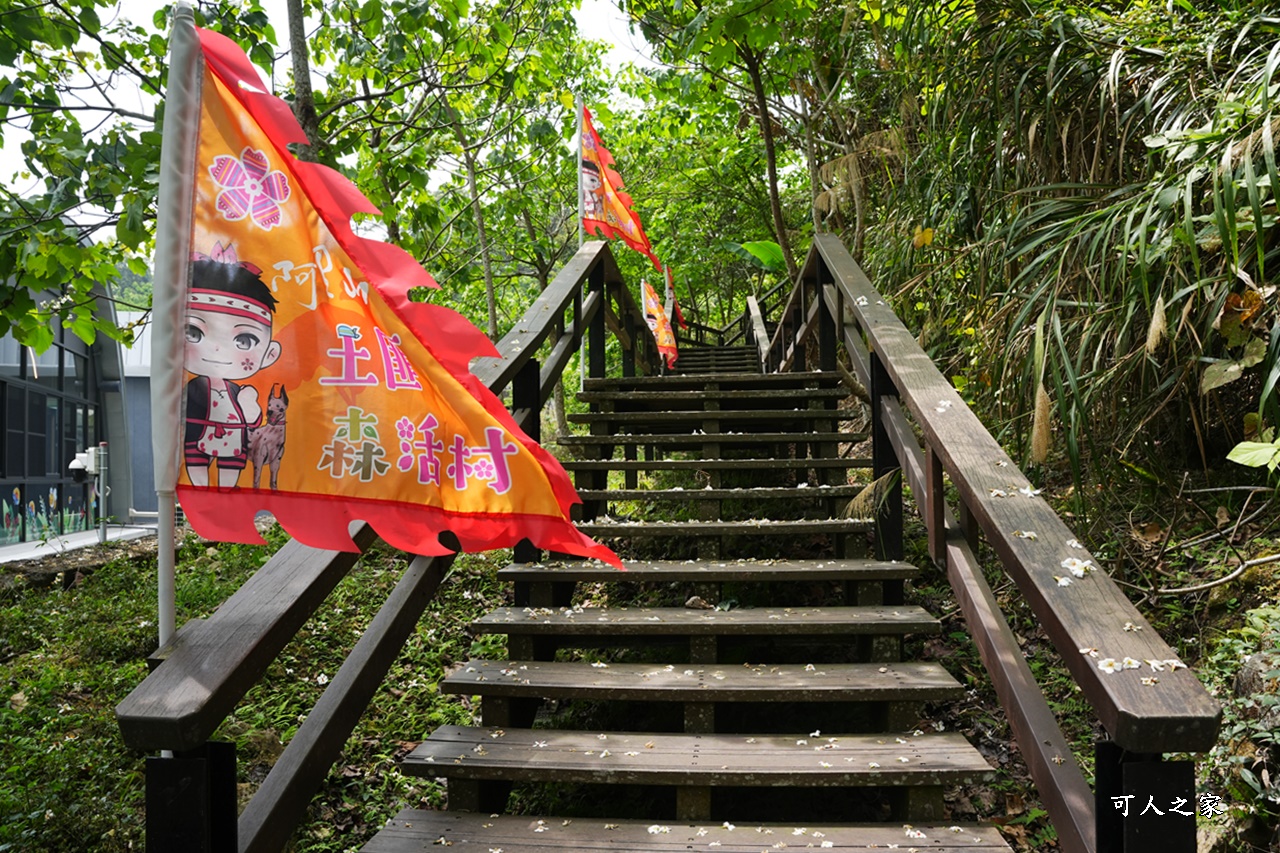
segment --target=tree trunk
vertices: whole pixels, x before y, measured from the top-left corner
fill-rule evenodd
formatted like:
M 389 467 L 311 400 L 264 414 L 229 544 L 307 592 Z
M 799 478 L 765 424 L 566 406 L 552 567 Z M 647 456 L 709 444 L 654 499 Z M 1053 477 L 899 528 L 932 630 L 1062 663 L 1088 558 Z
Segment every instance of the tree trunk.
M 557 433 L 557 438 L 569 435 L 570 429 L 567 420 L 562 372 L 557 378 L 553 390 L 552 407 Z M 540 294 L 549 287 L 551 274 L 551 262 L 540 252 L 534 249 L 534 267 Z M 520 212 L 530 244 L 535 246 L 537 236 L 532 219 L 527 207 L 523 207 Z M 562 334 L 556 328 L 551 335 L 550 343 L 553 349 Z
M 498 338 L 498 330 L 495 288 L 482 204 L 479 195 L 476 174 L 475 154 L 470 146 L 459 115 L 451 106 L 447 106 L 462 153 L 467 175 L 468 189 L 475 219 L 483 269 L 488 312 L 488 334 L 491 340 L 496 342 Z
M 779 196 L 776 151 L 771 119 L 763 83 L 758 55 L 748 48 L 740 48 L 753 88 L 765 150 L 770 204 L 775 233 L 785 259 L 790 280 L 794 282 L 798 279 L 799 269 L 790 247 Z
M 319 121 L 310 80 L 309 54 L 306 42 L 305 23 L 301 0 L 286 0 L 289 35 L 295 93 L 293 111 L 308 140 L 308 145 L 298 145 L 297 155 L 301 160 L 314 162 L 318 161 L 319 131 Z
M 806 158 L 811 183 L 810 206 L 815 233 L 822 233 L 824 224 L 815 203 L 821 187 L 819 164 L 817 160 L 817 148 L 814 136 L 814 119 L 809 110 L 808 94 L 805 90 L 806 83 L 803 78 L 796 76 L 795 85 L 800 102 L 805 133 Z M 837 206 L 833 204 L 833 209 Z

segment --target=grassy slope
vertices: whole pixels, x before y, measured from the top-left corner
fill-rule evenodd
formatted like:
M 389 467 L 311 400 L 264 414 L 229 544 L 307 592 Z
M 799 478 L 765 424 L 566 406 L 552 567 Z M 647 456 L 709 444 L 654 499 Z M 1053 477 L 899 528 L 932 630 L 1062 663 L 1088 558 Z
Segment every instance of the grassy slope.
M 143 849 L 143 756 L 124 748 L 115 725 L 114 707 L 145 675 L 144 657 L 154 648 L 154 554 L 145 553 L 86 569 L 77 585 L 63 592 L 59 583 L 34 587 L 22 580 L 0 585 L 0 748 L 4 768 L 0 783 L 0 850 L 110 852 Z M 378 828 L 399 804 L 439 804 L 443 792 L 436 783 L 407 779 L 391 771 L 406 741 L 422 739 L 439 724 L 470 722 L 471 710 L 467 701 L 435 694 L 434 685 L 446 667 L 465 658 L 472 647 L 464 625 L 500 597 L 493 575 L 498 561 L 472 554 L 461 559 L 367 713 L 312 808 L 312 818 L 295 843 L 296 850 L 342 850 Z M 402 563 L 389 553 L 367 555 L 224 724 L 217 737 L 237 743 L 242 798 L 252 793 L 398 578 Z M 208 614 L 268 558 L 281 539 L 272 535 L 272 547 L 211 546 L 190 535 L 181 548 L 177 587 L 179 622 Z

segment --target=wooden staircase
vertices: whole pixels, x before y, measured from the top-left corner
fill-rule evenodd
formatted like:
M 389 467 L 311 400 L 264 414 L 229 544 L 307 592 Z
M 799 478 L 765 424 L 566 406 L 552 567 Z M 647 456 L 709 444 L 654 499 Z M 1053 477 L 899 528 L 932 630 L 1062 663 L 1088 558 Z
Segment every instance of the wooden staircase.
M 363 848 L 368 853 L 408 853 L 447 845 L 482 851 L 660 850 L 885 849 L 944 851 L 1009 849 L 994 828 L 950 823 L 942 792 L 991 778 L 992 769 L 962 736 L 918 729 L 921 703 L 959 699 L 963 688 L 938 663 L 903 661 L 904 640 L 940 630 L 936 618 L 903 600 L 903 582 L 919 573 L 908 564 L 863 559 L 870 522 L 840 512 L 861 487 L 850 478 L 870 463 L 850 453 L 864 436 L 840 430 L 858 414 L 837 407 L 845 392 L 835 374 L 711 374 L 587 382 L 583 395 L 593 412 L 576 417 L 591 433 L 563 441 L 586 458 L 571 462 L 583 500 L 581 529 L 614 545 L 627 561 L 625 574 L 598 563 L 555 561 L 511 565 L 499 574 L 514 585 L 514 603 L 479 618 L 473 632 L 508 636 L 508 660 L 470 660 L 440 684 L 443 691 L 481 697 L 482 726 L 442 726 L 404 760 L 405 773 L 447 779 L 449 811 L 404 810 Z M 535 816 L 505 814 L 514 785 L 520 802 L 549 809 Z
M 696 375 L 727 373 L 761 373 L 758 349 L 751 346 L 740 345 L 738 346 L 719 346 L 687 347 L 681 348 L 674 369 L 677 374 Z

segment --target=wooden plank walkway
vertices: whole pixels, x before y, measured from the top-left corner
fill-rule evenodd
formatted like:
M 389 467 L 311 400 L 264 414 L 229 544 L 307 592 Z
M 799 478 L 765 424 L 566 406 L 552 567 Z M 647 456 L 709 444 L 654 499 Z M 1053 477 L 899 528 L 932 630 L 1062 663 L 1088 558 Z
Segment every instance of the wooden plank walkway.
M 847 556 L 872 529 L 869 521 L 834 514 L 863 487 L 849 479 L 869 462 L 839 454 L 865 437 L 829 428 L 849 412 L 823 408 L 777 410 L 809 395 L 828 406 L 844 393 L 838 376 L 720 374 L 587 382 L 592 432 L 563 442 L 595 457 L 570 463 L 585 502 L 579 529 L 626 549 L 697 550 L 697 559 L 628 559 L 624 573 L 595 561 L 553 560 L 509 565 L 498 576 L 514 586 L 515 605 L 494 608 L 470 624 L 473 636 L 506 635 L 508 659 L 470 659 L 447 676 L 440 689 L 478 699 L 482 725 L 439 727 L 403 760 L 404 773 L 447 780 L 448 812 L 404 811 L 364 848 L 369 853 L 421 853 L 442 845 L 489 851 L 759 849 L 799 848 L 1009 851 L 994 828 L 946 823 L 945 788 L 979 784 L 994 776 L 989 763 L 959 734 L 918 730 L 923 703 L 958 700 L 965 690 L 938 662 L 901 660 L 905 639 L 939 633 L 939 621 L 919 606 L 903 603 L 903 582 L 920 575 L 913 565 Z M 514 785 L 527 800 L 550 786 L 557 801 L 584 785 L 579 801 L 591 815 L 502 815 Z M 625 786 L 627 809 L 644 811 L 643 821 L 612 809 L 615 786 Z M 778 558 L 764 559 L 743 542 L 779 542 Z M 638 475 L 662 471 L 663 488 L 643 488 Z M 824 556 L 797 558 L 800 544 L 823 543 Z M 847 824 L 841 819 L 874 813 L 885 822 Z M 640 506 L 644 517 L 612 517 L 609 511 Z M 721 431 L 736 415 L 746 432 Z M 596 590 L 588 600 L 574 595 L 579 588 Z M 748 831 L 735 824 L 768 819 Z M 747 596 L 741 605 L 725 593 Z M 635 459 L 639 447 L 653 458 Z
M 723 853 L 759 853 L 763 850 L 813 848 L 845 853 L 894 850 L 936 853 L 985 853 L 1009 850 L 996 829 L 989 827 L 942 825 L 887 826 L 874 824 L 854 825 L 809 825 L 747 822 L 693 823 L 587 819 L 564 819 L 405 810 L 389 823 L 387 829 L 362 849 L 362 853 L 420 853 L 440 847 L 485 848 L 472 840 L 481 836 L 490 850 L 499 849 L 506 853 L 547 853 L 551 851 L 653 851 L 657 853 L 683 853 L 690 850 L 708 850 Z

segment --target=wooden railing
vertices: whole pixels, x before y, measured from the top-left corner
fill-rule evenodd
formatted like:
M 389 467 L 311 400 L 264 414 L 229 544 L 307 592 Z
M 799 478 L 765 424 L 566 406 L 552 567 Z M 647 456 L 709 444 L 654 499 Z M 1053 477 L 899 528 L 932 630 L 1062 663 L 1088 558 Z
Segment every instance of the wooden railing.
M 676 327 L 675 331 L 678 345 L 690 344 L 696 346 L 730 346 L 743 343 L 751 346 L 756 338 L 756 330 L 751 327 L 749 317 L 745 315 L 733 319 L 721 327 L 710 326 L 694 321 L 687 321 L 688 329 Z M 754 300 L 762 316 L 767 317 L 771 315 L 776 302 L 786 296 L 786 280 L 775 285 L 758 297 L 752 296 L 748 300 Z
M 840 344 L 853 364 L 853 373 L 871 392 L 876 477 L 900 470 L 911 491 L 926 526 L 930 556 L 947 577 L 1065 852 L 1128 851 L 1195 852 L 1194 763 L 1163 760 L 1165 753 L 1207 752 L 1215 743 L 1222 709 L 1036 491 L 920 347 L 834 235 L 818 235 L 761 361 L 767 371 L 806 368 L 805 345 L 816 338 L 819 367 L 834 368 Z M 1109 737 L 1096 745 L 1094 789 L 1086 780 L 987 583 L 974 549 L 982 536 L 1037 617 Z M 901 558 L 902 501 L 899 493 L 884 501 L 876 536 L 881 558 Z M 945 502 L 948 482 L 957 496 L 954 510 Z M 1072 567 L 1087 569 L 1084 577 L 1074 577 Z
M 355 553 L 321 551 L 290 541 L 207 619 L 190 621 L 153 657 L 154 671 L 116 708 L 119 727 L 128 747 L 161 755 L 147 759 L 147 847 L 156 851 L 267 853 L 284 849 L 339 753 L 451 567 L 452 558 L 412 557 L 402 577 L 237 820 L 235 753 L 231 744 L 209 742 L 215 731 L 360 557 Z M 590 242 L 579 251 L 497 346 L 500 357 L 481 360 L 473 372 L 500 396 L 510 387 L 512 415 L 533 438 L 539 438 L 541 409 L 585 333 L 589 376 L 605 376 L 607 333 L 612 332 L 621 345 L 624 376 L 656 369 L 656 351 L 640 310 L 622 281 L 607 243 Z M 361 523 L 351 534 L 363 552 L 377 539 L 370 525 Z M 527 540 L 517 547 L 518 559 L 537 559 Z M 542 366 L 536 355 L 549 342 L 549 351 Z

